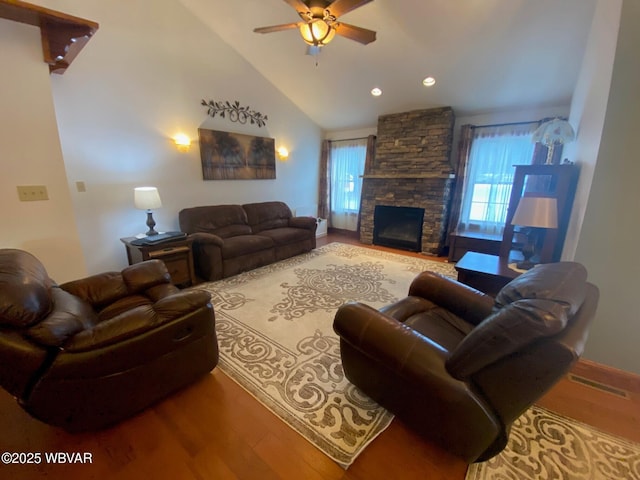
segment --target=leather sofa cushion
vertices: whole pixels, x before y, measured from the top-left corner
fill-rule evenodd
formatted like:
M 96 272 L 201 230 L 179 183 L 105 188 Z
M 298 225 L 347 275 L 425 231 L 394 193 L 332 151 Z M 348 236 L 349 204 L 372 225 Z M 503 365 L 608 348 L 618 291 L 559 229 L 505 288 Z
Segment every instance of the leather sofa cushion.
M 100 311 L 105 308 L 116 309 L 122 309 L 140 304 L 138 300 L 126 300 L 126 297 L 139 294 L 161 285 L 170 285 L 171 277 L 162 261 L 155 259 L 132 265 L 119 272 L 108 272 L 95 275 L 82 279 L 62 284 L 61 288 L 91 304 L 96 311 Z M 174 291 L 179 291 L 174 287 L 164 287 L 170 288 Z M 148 304 L 148 299 L 144 299 Z
M 271 229 L 285 227 L 289 227 L 289 219 L 292 218 L 292 212 L 285 203 L 276 201 L 270 202 L 262 202 L 242 205 L 247 215 L 248 223 L 251 228 L 252 233 L 257 233 Z
M 473 329 L 473 325 L 463 320 L 449 311 L 424 298 L 413 296 L 408 296 L 397 302 L 381 308 L 380 312 L 395 319 L 429 339 L 443 350 L 448 352 L 454 350 L 465 336 Z
M 0 325 L 9 327 L 22 328 L 33 324 L 50 311 L 53 304 L 50 292 L 50 288 L 54 283 L 49 277 L 44 267 L 38 259 L 29 253 L 21 250 L 13 249 L 1 249 L 0 254 Z
M 498 310 L 482 322 L 468 335 L 463 340 L 447 361 L 447 368 L 454 377 L 462 379 L 467 377 L 498 360 L 517 351 L 521 351 L 527 346 L 543 338 L 551 336 L 563 330 L 568 320 L 566 307 L 564 303 L 551 300 L 537 299 L 523 299 L 514 302 Z
M 99 311 L 99 318 L 101 322 L 117 316 L 125 312 L 141 306 L 149 306 L 154 303 L 145 295 L 128 295 L 111 303 Z
M 277 228 L 266 230 L 262 230 L 259 235 L 271 238 L 276 246 L 289 244 L 307 240 L 309 237 L 309 231 L 299 228 L 292 228 L 285 227 L 281 228 Z
M 226 260 L 272 248 L 274 244 L 273 240 L 269 237 L 258 235 L 244 235 L 226 239 L 222 248 L 222 254 L 224 259 Z
M 57 287 L 51 289 L 54 302 L 54 309 L 45 319 L 27 330 L 26 335 L 41 345 L 58 347 L 63 345 L 67 340 L 79 332 L 92 327 L 98 322 L 97 316 L 92 308 L 88 303 L 77 297 Z
M 574 315 L 584 301 L 586 289 L 587 272 L 584 266 L 575 262 L 559 262 L 538 265 L 510 282 L 496 295 L 496 306 L 500 307 L 522 299 L 544 299 L 553 300 L 565 304 L 568 309 L 570 315 Z
M 180 227 L 183 232 L 190 233 L 209 233 L 214 234 L 222 238 L 228 238 L 240 235 L 246 235 L 251 234 L 251 229 L 248 222 L 246 213 L 241 205 L 216 205 L 214 206 L 204 206 L 187 208 L 180 211 L 179 216 Z
M 81 279 L 72 281 L 60 285 L 64 290 L 90 303 L 94 308 L 98 310 L 107 305 L 128 294 L 127 288 L 123 280 L 121 272 L 106 272 Z

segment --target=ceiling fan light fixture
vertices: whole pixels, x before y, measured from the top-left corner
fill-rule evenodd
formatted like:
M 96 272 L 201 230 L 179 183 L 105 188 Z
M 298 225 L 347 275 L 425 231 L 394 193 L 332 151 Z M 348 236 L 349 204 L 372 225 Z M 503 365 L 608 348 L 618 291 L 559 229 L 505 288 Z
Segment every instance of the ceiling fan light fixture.
M 316 18 L 307 23 L 300 25 L 299 30 L 304 41 L 308 44 L 314 46 L 323 46 L 328 44 L 335 36 L 335 29 L 328 24 L 321 18 Z

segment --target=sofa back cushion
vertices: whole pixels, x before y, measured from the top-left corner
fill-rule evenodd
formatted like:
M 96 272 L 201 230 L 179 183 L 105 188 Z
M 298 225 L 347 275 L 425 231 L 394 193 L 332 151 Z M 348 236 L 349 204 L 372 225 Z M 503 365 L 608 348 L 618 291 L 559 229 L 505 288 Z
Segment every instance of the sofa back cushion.
M 501 307 L 522 299 L 540 299 L 556 301 L 564 305 L 567 309 L 569 315 L 573 315 L 583 303 L 586 290 L 587 272 L 584 266 L 576 262 L 558 262 L 538 265 L 510 282 L 496 295 L 496 306 Z
M 506 285 L 497 295 L 494 313 L 485 319 L 464 338 L 447 362 L 447 368 L 452 375 L 458 378 L 466 378 L 485 367 L 547 337 L 551 337 L 562 331 L 584 301 L 587 289 L 586 270 L 582 265 L 572 262 L 561 262 L 537 266 Z
M 264 202 L 248 204 L 243 205 L 252 233 L 259 233 L 260 231 L 289 226 L 289 220 L 292 216 L 292 212 L 286 204 L 278 201 L 271 201 L 269 202 Z
M 215 206 L 207 206 L 193 207 L 184 209 L 179 212 L 179 219 L 180 227 L 182 231 L 189 234 L 196 233 L 207 233 L 214 234 L 222 238 L 227 238 L 235 236 L 251 234 L 251 229 L 248 223 L 247 216 L 244 209 L 239 205 L 217 205 Z
M 29 253 L 18 249 L 0 249 L 0 326 L 23 328 L 34 324 L 50 312 L 53 303 L 50 290 L 54 283 L 49 277 L 44 267 L 38 259 Z

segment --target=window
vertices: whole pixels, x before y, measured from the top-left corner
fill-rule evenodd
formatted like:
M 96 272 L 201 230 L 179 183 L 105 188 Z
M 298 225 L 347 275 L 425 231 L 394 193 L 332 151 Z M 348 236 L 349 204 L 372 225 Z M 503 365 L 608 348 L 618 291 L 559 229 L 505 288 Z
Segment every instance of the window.
M 357 225 L 357 216 L 360 206 L 362 179 L 366 155 L 367 139 L 345 141 L 332 141 L 330 157 L 331 225 L 337 228 L 355 230 Z
M 535 145 L 531 140 L 531 135 L 536 127 L 535 123 L 521 125 L 510 125 L 498 127 L 479 127 L 475 129 L 470 149 L 467 172 L 462 200 L 459 230 L 490 234 L 501 235 L 504 227 L 515 170 L 512 165 L 521 164 L 531 164 L 533 157 Z

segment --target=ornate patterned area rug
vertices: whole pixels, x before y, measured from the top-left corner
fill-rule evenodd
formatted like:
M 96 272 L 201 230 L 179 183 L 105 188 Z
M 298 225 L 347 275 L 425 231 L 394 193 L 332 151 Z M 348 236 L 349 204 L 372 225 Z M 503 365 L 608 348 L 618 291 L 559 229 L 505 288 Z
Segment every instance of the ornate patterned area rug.
M 340 359 L 339 340 L 332 328 L 334 314 L 338 307 L 349 300 L 360 301 L 377 308 L 395 301 L 407 295 L 410 282 L 420 271 L 431 270 L 455 277 L 453 265 L 338 243 L 332 243 L 303 255 L 219 281 L 197 286 L 212 293 L 220 352 L 220 368 L 284 421 L 344 468 L 348 467 L 368 444 L 389 425 L 393 416 L 363 394 L 344 377 Z
M 514 422 L 506 449 L 497 456 L 485 462 L 470 465 L 465 480 L 530 480 L 551 479 L 574 480 L 606 480 L 633 479 L 640 480 L 640 445 L 602 432 L 590 426 L 539 407 L 534 406 Z

